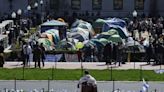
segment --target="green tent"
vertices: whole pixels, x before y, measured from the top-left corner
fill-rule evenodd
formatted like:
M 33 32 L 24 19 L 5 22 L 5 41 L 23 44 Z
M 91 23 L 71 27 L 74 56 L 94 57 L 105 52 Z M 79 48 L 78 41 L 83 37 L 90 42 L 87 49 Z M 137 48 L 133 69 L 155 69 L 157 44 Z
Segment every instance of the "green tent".
M 99 39 L 100 42 L 104 44 L 104 46 L 109 43 L 109 40 L 104 38 Z
M 122 42 L 122 38 L 118 35 L 113 35 L 109 38 L 108 39 L 108 40 L 116 43 L 121 42 Z
M 102 28 L 105 23 L 105 20 L 101 19 L 97 19 L 93 24 L 93 27 L 96 28 Z

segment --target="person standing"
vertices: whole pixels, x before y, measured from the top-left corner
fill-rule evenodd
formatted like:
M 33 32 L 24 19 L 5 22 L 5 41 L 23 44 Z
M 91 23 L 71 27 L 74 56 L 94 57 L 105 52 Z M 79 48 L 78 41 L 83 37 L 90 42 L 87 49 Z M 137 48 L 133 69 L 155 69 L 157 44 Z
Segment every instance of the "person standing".
M 33 49 L 33 59 L 35 63 L 35 68 L 38 66 L 40 69 L 40 65 L 41 53 L 41 49 L 39 45 L 38 46 L 38 42 L 36 42 L 36 44 Z
M 4 63 L 4 49 L 3 44 L 4 43 L 0 42 L 0 67 L 3 67 Z
M 45 49 L 43 45 L 43 43 L 40 44 L 41 54 L 41 61 L 44 68 L 45 63 L 44 65 L 45 55 Z
M 109 43 L 107 44 L 106 44 L 105 48 L 104 46 L 103 56 L 106 63 L 107 64 L 111 64 L 112 54 L 112 45 L 113 44 Z
M 28 65 L 28 62 L 30 62 L 30 56 L 32 52 L 31 45 L 30 47 L 29 43 L 25 43 L 23 46 L 23 50 L 24 58 L 25 59 L 23 63 L 25 67 L 26 66 Z

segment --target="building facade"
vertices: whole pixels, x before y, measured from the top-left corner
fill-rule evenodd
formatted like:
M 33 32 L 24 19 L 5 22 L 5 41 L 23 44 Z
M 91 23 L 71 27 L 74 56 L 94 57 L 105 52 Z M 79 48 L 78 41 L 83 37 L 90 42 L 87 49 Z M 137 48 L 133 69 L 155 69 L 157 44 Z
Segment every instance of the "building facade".
M 81 16 L 89 15 L 92 16 L 101 16 L 105 17 L 110 16 L 122 17 L 126 17 L 131 16 L 133 11 L 136 10 L 138 13 L 140 15 L 144 13 L 146 15 L 160 15 L 164 16 L 164 7 L 163 9 L 164 0 L 43 0 L 44 3 L 43 4 L 44 10 L 43 8 L 44 13 L 46 13 L 59 16 L 67 15 L 72 16 L 73 13 L 75 13 Z M 19 8 L 21 9 L 25 12 L 27 11 L 26 9 L 28 5 L 31 5 L 33 8 L 34 3 L 37 2 L 38 2 L 39 5 L 39 0 L 0 0 L 0 15 L 2 15 L 6 13 L 8 14 L 19 9 Z M 40 7 L 40 5 L 37 6 Z M 39 12 L 39 9 L 38 10 Z

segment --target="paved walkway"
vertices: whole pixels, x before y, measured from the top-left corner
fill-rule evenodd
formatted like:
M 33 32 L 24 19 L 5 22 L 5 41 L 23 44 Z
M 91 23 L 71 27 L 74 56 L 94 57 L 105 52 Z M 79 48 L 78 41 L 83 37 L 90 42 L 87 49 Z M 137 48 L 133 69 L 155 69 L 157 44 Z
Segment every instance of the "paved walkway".
M 105 62 L 82 62 L 84 63 L 76 62 L 45 62 L 45 67 L 41 67 L 44 69 L 55 67 L 59 69 L 81 69 L 81 65 L 82 65 L 84 69 L 99 69 L 99 70 L 103 69 L 107 69 L 108 67 L 106 64 L 105 66 Z M 156 65 L 150 64 L 152 65 L 147 65 L 147 63 L 145 62 L 135 62 L 137 63 L 131 62 L 127 62 L 129 63 L 123 64 L 120 66 L 117 65 L 119 64 L 115 65 L 109 65 L 109 68 L 112 66 L 115 69 L 125 69 L 123 70 L 130 69 L 140 69 L 142 65 L 142 69 L 147 70 L 153 70 L 164 69 L 164 65 Z M 4 67 L 7 68 L 18 68 L 22 67 L 22 62 L 5 62 Z M 34 62 L 30 62 L 30 66 L 27 67 L 34 68 Z

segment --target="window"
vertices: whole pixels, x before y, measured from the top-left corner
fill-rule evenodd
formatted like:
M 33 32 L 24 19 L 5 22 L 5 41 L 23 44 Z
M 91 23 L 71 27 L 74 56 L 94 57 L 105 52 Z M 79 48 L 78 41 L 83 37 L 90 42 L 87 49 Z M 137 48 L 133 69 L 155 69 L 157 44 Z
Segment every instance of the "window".
M 72 5 L 72 9 L 74 9 L 79 10 L 81 6 L 81 0 L 72 0 L 71 5 Z
M 102 0 L 92 0 L 92 9 L 95 10 L 101 10 L 102 6 Z
M 135 9 L 138 10 L 143 10 L 144 8 L 144 0 L 135 0 Z
M 123 9 L 123 0 L 113 0 L 113 4 L 114 10 L 119 10 Z

